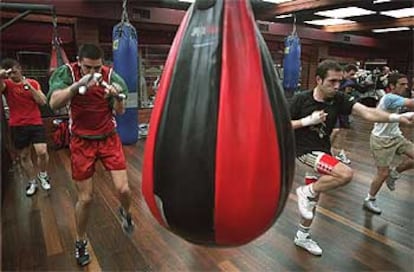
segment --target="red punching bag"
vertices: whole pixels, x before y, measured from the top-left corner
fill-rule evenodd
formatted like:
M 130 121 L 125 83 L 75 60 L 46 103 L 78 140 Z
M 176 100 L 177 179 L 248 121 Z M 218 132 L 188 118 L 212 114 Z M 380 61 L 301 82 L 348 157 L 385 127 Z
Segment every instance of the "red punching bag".
M 270 228 L 281 213 L 290 191 L 294 169 L 294 141 L 287 104 L 266 45 L 255 23 L 249 1 L 202 0 L 194 3 L 187 12 L 179 28 L 169 54 L 161 80 L 150 122 L 150 129 L 145 148 L 143 172 L 143 194 L 152 213 L 159 222 L 171 231 L 189 241 L 200 244 L 230 246 L 244 244 L 256 238 Z

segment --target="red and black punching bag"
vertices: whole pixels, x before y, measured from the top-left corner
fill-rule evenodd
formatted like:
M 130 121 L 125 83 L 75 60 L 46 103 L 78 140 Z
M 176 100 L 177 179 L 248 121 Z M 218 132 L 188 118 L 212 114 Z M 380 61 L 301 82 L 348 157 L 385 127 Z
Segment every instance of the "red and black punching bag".
M 282 211 L 290 190 L 294 169 L 294 139 L 284 93 L 274 69 L 270 54 L 254 20 L 248 0 L 204 0 L 195 2 L 188 10 L 179 28 L 169 54 L 162 76 L 150 123 L 150 129 L 145 148 L 143 174 L 143 194 L 152 213 L 161 224 L 184 239 L 197 244 L 231 246 L 244 244 L 256 238 L 270 228 Z

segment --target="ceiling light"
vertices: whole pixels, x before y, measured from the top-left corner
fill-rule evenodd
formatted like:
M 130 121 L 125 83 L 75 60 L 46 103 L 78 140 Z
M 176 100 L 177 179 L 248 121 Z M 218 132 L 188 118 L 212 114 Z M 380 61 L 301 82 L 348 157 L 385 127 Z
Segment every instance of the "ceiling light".
M 414 16 L 414 8 L 405 8 L 401 9 L 385 11 L 380 12 L 380 14 L 392 17 L 397 18 L 409 17 Z
M 280 19 L 292 17 L 294 15 L 290 14 L 285 14 L 281 15 L 275 16 L 276 19 Z
M 410 28 L 408 27 L 394 27 L 396 28 L 391 28 L 377 29 L 373 29 L 372 32 L 377 33 L 391 32 L 400 31 L 410 30 Z
M 195 0 L 177 0 L 180 2 L 184 2 L 191 3 L 195 2 Z
M 373 3 L 374 4 L 384 3 L 387 2 L 391 2 L 391 0 L 374 0 Z
M 340 19 L 332 19 L 332 18 L 330 19 L 315 20 L 309 21 L 305 21 L 305 23 L 310 24 L 323 26 L 334 25 L 344 24 L 355 23 L 355 21 Z
M 348 7 L 346 8 L 341 8 L 316 12 L 315 15 L 323 16 L 333 18 L 345 18 L 350 17 L 368 15 L 377 13 L 374 11 L 356 7 Z
M 280 3 L 292 1 L 293 0 L 263 0 L 261 1 L 275 4 L 279 4 Z

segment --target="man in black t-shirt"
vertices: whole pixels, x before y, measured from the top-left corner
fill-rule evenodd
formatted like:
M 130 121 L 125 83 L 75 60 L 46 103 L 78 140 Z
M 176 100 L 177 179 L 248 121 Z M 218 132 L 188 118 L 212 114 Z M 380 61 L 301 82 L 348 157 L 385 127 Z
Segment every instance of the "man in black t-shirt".
M 305 177 L 306 185 L 297 188 L 298 206 L 301 217 L 300 225 L 294 240 L 295 244 L 315 255 L 322 255 L 322 250 L 316 242 L 311 239 L 309 232 L 314 216 L 317 201 L 320 193 L 346 185 L 352 180 L 353 172 L 351 168 L 338 160 L 330 154 L 331 146 L 330 135 L 335 125 L 336 120 L 339 114 L 354 114 L 372 122 L 399 122 L 409 124 L 414 123 L 403 115 L 395 114 L 390 114 L 375 108 L 369 108 L 355 101 L 353 97 L 338 91 L 343 75 L 341 66 L 337 62 L 330 60 L 325 60 L 319 64 L 316 73 L 317 86 L 312 90 L 299 93 L 292 98 L 290 105 L 291 121 L 295 134 L 297 158 L 300 162 L 312 168 L 314 173 Z

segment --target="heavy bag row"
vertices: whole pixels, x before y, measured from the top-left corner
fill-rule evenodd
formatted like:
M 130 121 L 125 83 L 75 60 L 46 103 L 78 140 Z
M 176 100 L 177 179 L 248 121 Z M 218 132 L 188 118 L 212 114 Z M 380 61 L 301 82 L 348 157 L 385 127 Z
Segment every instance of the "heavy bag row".
M 248 0 L 238 1 L 196 1 L 184 17 L 171 48 L 162 77 L 155 106 L 152 113 L 150 131 L 146 142 L 143 178 L 143 194 L 152 213 L 161 224 L 185 239 L 198 244 L 231 246 L 246 243 L 256 238 L 270 227 L 281 213 L 290 190 L 294 167 L 294 146 L 290 120 L 282 88 L 276 76 L 268 49 L 255 24 Z

